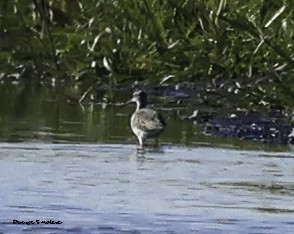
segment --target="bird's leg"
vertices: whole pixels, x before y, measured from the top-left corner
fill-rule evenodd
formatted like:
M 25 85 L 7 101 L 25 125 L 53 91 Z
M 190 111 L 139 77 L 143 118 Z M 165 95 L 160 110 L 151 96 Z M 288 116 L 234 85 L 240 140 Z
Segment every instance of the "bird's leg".
M 140 146 L 140 148 L 143 148 L 143 143 L 144 145 L 143 139 L 140 137 L 138 137 L 139 142 Z

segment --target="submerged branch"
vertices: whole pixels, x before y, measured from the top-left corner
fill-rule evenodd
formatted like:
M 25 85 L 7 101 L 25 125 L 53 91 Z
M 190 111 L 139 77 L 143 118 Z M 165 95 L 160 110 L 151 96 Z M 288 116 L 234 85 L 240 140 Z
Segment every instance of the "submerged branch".
M 83 94 L 79 100 L 79 103 L 83 103 L 82 102 L 86 97 L 94 88 L 96 86 L 101 83 L 99 82 L 101 81 L 97 81 L 97 82 L 89 87 Z

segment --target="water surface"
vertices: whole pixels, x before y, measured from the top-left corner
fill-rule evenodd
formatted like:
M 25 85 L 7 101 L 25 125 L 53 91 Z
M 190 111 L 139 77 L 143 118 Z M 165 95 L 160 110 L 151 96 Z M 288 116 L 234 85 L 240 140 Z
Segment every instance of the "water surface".
M 293 161 L 294 154 L 290 152 L 282 153 L 266 153 L 262 151 L 250 151 L 203 147 L 185 147 L 163 146 L 157 149 L 148 149 L 142 154 L 135 145 L 110 144 L 84 144 L 2 143 L 0 147 L 0 181 L 1 185 L 0 196 L 0 232 L 7 233 L 24 232 L 29 233 L 37 231 L 41 233 L 206 233 L 291 233 L 294 227 L 294 207 L 293 203 L 294 187 L 293 181 L 294 171 Z M 60 220 L 63 224 L 55 225 L 44 224 L 34 225 L 21 225 L 11 224 L 14 219 L 27 221 L 32 220 Z
M 210 137 L 203 134 L 203 125 L 182 120 L 180 116 L 191 114 L 196 106 L 184 99 L 181 105 L 177 105 L 177 100 L 151 97 L 152 107 L 161 111 L 169 125 L 160 138 L 160 147 L 137 150 L 136 139 L 129 128 L 129 118 L 135 106 L 119 106 L 114 104 L 125 101 L 132 95 L 125 91 L 112 92 L 100 90 L 97 94 L 97 102 L 85 106 L 71 100 L 77 90 L 63 87 L 42 88 L 32 85 L 7 85 L 0 83 L 0 233 L 192 233 L 291 233 L 294 227 L 293 183 L 294 169 L 293 163 L 294 155 L 290 147 L 280 147 L 247 141 L 224 138 Z M 37 220 L 44 221 L 53 220 L 62 224 L 13 224 L 13 220 L 28 222 Z M 112 100 L 112 104 L 98 103 L 106 95 Z

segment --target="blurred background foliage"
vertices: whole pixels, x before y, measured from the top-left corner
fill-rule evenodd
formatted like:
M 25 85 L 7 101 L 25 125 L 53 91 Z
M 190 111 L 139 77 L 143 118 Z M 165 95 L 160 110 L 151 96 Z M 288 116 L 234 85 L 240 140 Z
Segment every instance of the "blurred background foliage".
M 226 95 L 230 93 L 235 96 L 246 97 L 246 101 L 262 105 L 293 106 L 294 36 L 294 2 L 289 0 L 249 0 L 245 1 L 229 0 L 96 0 L 2 0 L 0 4 L 0 79 L 4 81 L 25 80 L 35 80 L 41 83 L 52 82 L 67 82 L 71 84 L 86 84 L 97 82 L 118 83 L 139 80 L 158 83 L 164 76 L 175 75 L 174 82 L 205 82 L 206 88 Z

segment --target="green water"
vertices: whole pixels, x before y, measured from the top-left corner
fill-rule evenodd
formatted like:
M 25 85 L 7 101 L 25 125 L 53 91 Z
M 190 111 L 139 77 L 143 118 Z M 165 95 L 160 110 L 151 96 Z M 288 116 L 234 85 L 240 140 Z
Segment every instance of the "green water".
M 137 140 L 131 131 L 129 123 L 130 117 L 136 107 L 132 105 L 124 106 L 115 105 L 124 102 L 131 97 L 131 91 L 98 90 L 96 96 L 96 101 L 92 104 L 81 105 L 77 101 L 83 92 L 78 89 L 62 87 L 42 87 L 34 85 L 14 85 L 1 84 L 0 89 L 0 140 L 6 142 L 22 142 L 33 141 L 51 143 L 80 142 L 97 143 L 108 143 L 137 144 Z M 182 116 L 191 115 L 195 109 L 199 108 L 193 100 L 183 100 L 185 101 L 177 105 L 177 100 L 170 98 L 163 98 L 151 96 L 150 101 L 152 108 L 157 109 L 165 118 L 168 125 L 165 131 L 160 138 L 160 144 L 170 144 L 188 146 L 193 146 L 203 145 L 220 147 L 233 147 L 249 149 L 249 148 L 271 150 L 287 150 L 288 147 L 276 146 L 235 139 L 213 137 L 207 136 L 203 133 L 204 125 L 195 123 L 186 120 L 182 120 Z M 103 97 L 107 97 L 110 102 L 109 106 L 100 104 Z

